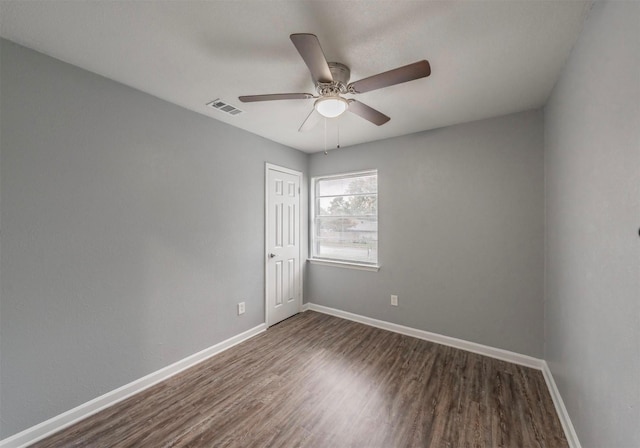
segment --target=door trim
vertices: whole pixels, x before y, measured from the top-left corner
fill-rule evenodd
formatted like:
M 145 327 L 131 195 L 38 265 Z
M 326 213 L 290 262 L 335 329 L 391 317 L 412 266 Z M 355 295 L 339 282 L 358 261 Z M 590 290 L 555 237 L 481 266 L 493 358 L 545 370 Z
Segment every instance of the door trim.
M 269 327 L 268 285 L 268 258 L 269 254 L 268 241 L 268 223 L 269 177 L 268 178 L 269 170 L 273 170 L 282 172 L 297 176 L 300 180 L 299 185 L 300 189 L 298 193 L 300 200 L 300 205 L 298 209 L 299 237 L 300 238 L 298 255 L 299 259 L 300 278 L 299 287 L 300 289 L 297 295 L 298 305 L 298 311 L 301 312 L 303 303 L 303 283 L 304 279 L 303 258 L 303 245 L 302 236 L 306 234 L 302 229 L 302 211 L 304 207 L 302 194 L 303 188 L 303 173 L 299 171 L 266 162 L 265 164 L 264 215 L 264 251 L 263 255 L 264 265 L 264 305 L 265 309 L 264 322 Z

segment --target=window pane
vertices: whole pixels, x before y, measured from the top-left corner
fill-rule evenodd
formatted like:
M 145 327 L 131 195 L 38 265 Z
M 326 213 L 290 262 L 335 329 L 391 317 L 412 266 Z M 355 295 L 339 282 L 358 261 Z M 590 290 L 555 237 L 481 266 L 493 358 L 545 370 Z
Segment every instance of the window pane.
M 318 189 L 317 194 L 320 196 L 329 196 L 344 195 L 362 193 L 377 193 L 377 175 L 364 175 L 364 176 L 324 179 L 319 180 L 317 185 Z
M 315 251 L 314 255 L 319 257 L 375 263 L 377 259 L 377 218 L 330 217 L 318 217 L 316 220 Z
M 377 171 L 345 174 L 338 176 L 330 176 L 313 179 L 313 230 L 311 234 L 311 256 L 323 259 L 377 265 L 378 257 L 378 233 L 377 216 L 378 210 Z
M 369 215 L 373 216 L 377 216 L 377 195 L 365 194 L 367 195 L 349 196 L 334 196 L 319 198 L 316 203 L 317 211 L 317 216 L 365 216 Z

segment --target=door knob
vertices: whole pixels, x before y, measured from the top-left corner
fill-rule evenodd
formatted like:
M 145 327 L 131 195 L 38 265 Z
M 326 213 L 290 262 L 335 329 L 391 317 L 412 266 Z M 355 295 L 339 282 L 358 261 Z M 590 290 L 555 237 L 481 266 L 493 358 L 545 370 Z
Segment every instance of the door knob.
M 269 256 L 269 258 L 273 258 L 277 256 L 273 253 L 270 253 Z

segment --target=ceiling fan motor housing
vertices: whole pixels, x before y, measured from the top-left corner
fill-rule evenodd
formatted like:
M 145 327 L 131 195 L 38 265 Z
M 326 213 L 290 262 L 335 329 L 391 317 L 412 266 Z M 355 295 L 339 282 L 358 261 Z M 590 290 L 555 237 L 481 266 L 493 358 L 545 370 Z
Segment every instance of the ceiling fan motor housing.
M 349 92 L 347 87 L 350 77 L 350 68 L 343 64 L 336 62 L 328 62 L 329 69 L 333 78 L 333 82 L 327 83 L 318 82 L 317 87 L 318 94 L 322 96 L 343 94 Z

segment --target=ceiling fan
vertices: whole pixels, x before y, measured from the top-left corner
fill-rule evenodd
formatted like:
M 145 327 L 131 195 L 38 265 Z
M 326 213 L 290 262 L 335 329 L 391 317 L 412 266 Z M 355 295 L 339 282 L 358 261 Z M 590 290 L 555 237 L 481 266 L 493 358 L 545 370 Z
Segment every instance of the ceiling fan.
M 429 76 L 431 72 L 428 60 L 423 60 L 350 83 L 350 69 L 346 65 L 336 62 L 327 62 L 317 37 L 313 34 L 298 33 L 289 35 L 291 40 L 309 69 L 318 94 L 300 93 L 267 94 L 259 95 L 240 96 L 239 101 L 244 102 L 251 102 L 281 100 L 306 99 L 315 98 L 314 108 L 300 126 L 299 131 L 307 131 L 312 129 L 322 117 L 331 118 L 337 117 L 347 110 L 379 126 L 389 121 L 391 118 L 363 103 L 351 98 L 343 98 L 343 94 L 359 94 Z

